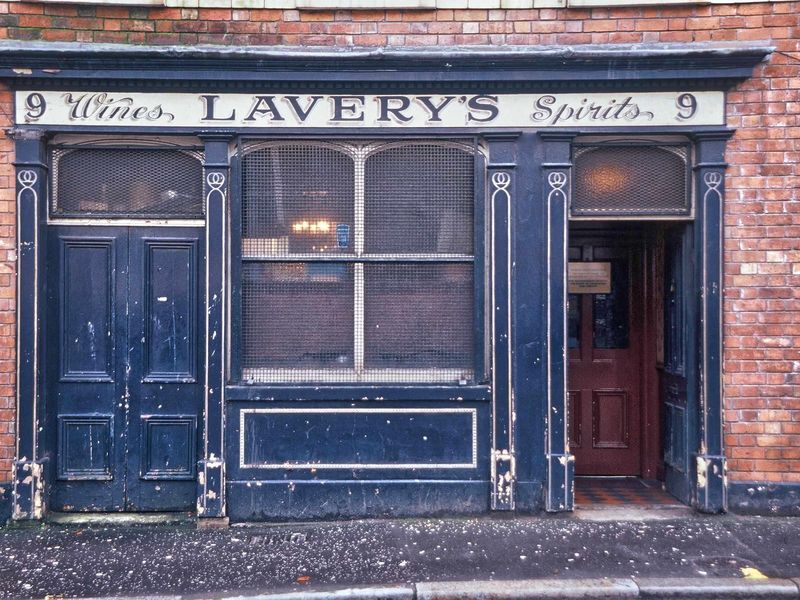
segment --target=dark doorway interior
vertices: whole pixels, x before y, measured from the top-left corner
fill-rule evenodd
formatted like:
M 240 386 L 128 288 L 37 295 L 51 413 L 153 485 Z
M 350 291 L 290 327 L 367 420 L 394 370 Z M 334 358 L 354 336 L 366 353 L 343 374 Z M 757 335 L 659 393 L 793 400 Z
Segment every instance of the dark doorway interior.
M 569 244 L 570 277 L 568 303 L 568 383 L 570 448 L 576 459 L 576 476 L 633 477 L 651 481 L 664 479 L 662 436 L 661 372 L 663 367 L 664 323 L 664 225 L 656 223 L 605 223 L 575 222 L 571 224 Z

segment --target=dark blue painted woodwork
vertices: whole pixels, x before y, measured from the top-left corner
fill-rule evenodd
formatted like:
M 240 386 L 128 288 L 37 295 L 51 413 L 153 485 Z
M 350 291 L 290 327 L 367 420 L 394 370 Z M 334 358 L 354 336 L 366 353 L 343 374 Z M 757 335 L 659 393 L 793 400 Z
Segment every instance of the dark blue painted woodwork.
M 40 87 L 57 84 L 75 87 L 75 80 L 115 81 L 117 89 L 126 84 L 141 88 L 141 79 L 160 80 L 168 86 L 198 87 L 206 91 L 227 90 L 231 82 L 265 91 L 277 85 L 286 86 L 310 81 L 315 87 L 321 81 L 336 84 L 347 82 L 349 94 L 353 80 L 365 85 L 403 84 L 429 90 L 430 82 L 437 82 L 437 91 L 452 89 L 479 89 L 484 93 L 488 82 L 494 84 L 492 89 L 534 88 L 551 90 L 560 84 L 570 89 L 577 81 L 584 87 L 618 88 L 621 82 L 629 88 L 640 86 L 650 90 L 654 81 L 684 90 L 707 89 L 724 89 L 752 75 L 752 68 L 773 50 L 764 46 L 725 48 L 700 47 L 696 44 L 674 44 L 667 48 L 649 48 L 645 45 L 632 45 L 626 52 L 618 47 L 586 46 L 539 47 L 535 46 L 462 48 L 454 47 L 416 49 L 400 48 L 359 49 L 351 52 L 325 51 L 296 53 L 284 48 L 227 48 L 223 50 L 162 46 L 99 45 L 95 47 L 77 43 L 64 43 L 54 52 L 52 43 L 27 42 L 19 44 L 4 44 L 0 49 L 0 77 L 7 79 L 25 79 Z
M 488 199 L 492 237 L 493 275 L 490 306 L 491 323 L 490 328 L 493 333 L 492 372 L 493 393 L 491 479 L 492 484 L 491 505 L 494 510 L 513 510 L 515 506 L 515 442 L 512 423 L 514 411 L 511 373 L 513 350 L 510 300 L 513 263 L 512 254 L 512 229 L 514 225 L 514 195 L 516 174 L 517 150 L 516 144 L 519 133 L 494 134 L 485 136 L 489 147 L 488 179 L 490 184 Z
M 229 142 L 238 132 L 199 132 L 205 144 L 203 193 L 207 206 L 206 230 L 53 227 L 45 236 L 47 182 L 42 135 L 24 125 L 16 143 L 19 214 L 19 447 L 15 469 L 16 518 L 42 517 L 42 474 L 53 484 L 51 503 L 56 510 L 143 510 L 197 507 L 199 516 L 261 519 L 481 512 L 493 508 L 571 510 L 573 466 L 567 440 L 565 288 L 566 234 L 572 131 L 499 132 L 485 129 L 437 130 L 436 136 L 475 135 L 490 156 L 488 169 L 476 168 L 477 189 L 489 192 L 475 202 L 476 385 L 461 386 L 393 385 L 241 386 L 237 351 L 229 352 L 225 341 L 239 339 L 239 213 L 236 156 L 229 172 Z M 33 43 L 0 47 L 0 77 L 21 88 L 84 89 L 88 86 L 138 90 L 249 90 L 328 89 L 354 93 L 425 90 L 492 93 L 540 90 L 722 89 L 748 76 L 769 48 L 710 49 L 681 46 L 663 49 L 542 48 L 410 51 L 397 49 L 293 55 L 280 49 L 194 50 L 189 54 L 170 48 L 51 46 Z M 725 506 L 722 472 L 719 322 L 720 284 L 719 256 L 722 188 L 714 173 L 721 172 L 725 133 L 708 128 L 623 128 L 592 132 L 616 135 L 693 134 L 699 144 L 697 226 L 686 226 L 683 268 L 686 332 L 698 333 L 684 338 L 685 372 L 670 368 L 664 376 L 667 485 L 682 498 L 696 497 L 701 510 L 713 511 Z M 473 431 L 460 412 L 449 418 L 425 409 L 476 409 L 476 455 L 470 455 Z M 308 130 L 249 129 L 246 136 L 307 137 Z M 358 409 L 372 412 L 338 413 L 325 419 L 313 409 Z M 364 129 L 344 128 L 320 134 L 362 136 Z M 241 429 L 242 410 L 268 410 L 253 418 Z M 315 467 L 273 467 L 285 461 L 320 463 Z M 702 489 L 697 490 L 696 458 L 705 466 Z M 495 210 L 495 238 L 487 224 L 487 206 Z M 45 395 L 37 390 L 39 364 L 44 365 Z M 432 135 L 419 126 L 402 131 L 404 136 Z M 79 125 L 54 127 L 47 132 L 87 130 Z M 112 124 L 102 129 L 105 134 L 131 133 Z M 420 411 L 412 422 L 411 413 L 385 414 L 393 408 Z M 141 127 L 136 134 L 161 134 L 157 127 Z M 36 437 L 42 423 L 48 440 L 42 445 Z M 56 456 L 41 464 L 42 449 Z M 462 466 L 468 454 L 477 466 Z
M 113 381 L 113 350 L 115 343 L 112 308 L 114 297 L 113 287 L 114 255 L 113 245 L 107 240 L 96 243 L 69 239 L 63 247 L 63 286 L 60 316 L 63 335 L 60 339 L 61 376 L 62 380 L 79 381 Z
M 787 516 L 800 517 L 800 484 L 794 483 L 783 483 L 749 482 L 738 481 L 729 483 L 727 491 L 729 511 L 741 514 L 747 514 L 771 516 Z
M 513 205 L 511 317 L 512 332 L 512 356 L 511 371 L 514 406 L 513 434 L 515 453 L 516 480 L 515 489 L 515 508 L 519 511 L 540 511 L 543 507 L 543 483 L 546 477 L 544 454 L 546 416 L 547 364 L 546 314 L 545 310 L 546 286 L 541 284 L 547 276 L 548 266 L 543 258 L 547 256 L 547 210 L 540 194 L 542 146 L 536 133 L 524 132 L 516 140 L 516 160 Z
M 566 377 L 568 340 L 566 319 L 567 287 L 566 282 L 568 231 L 568 213 L 571 178 L 571 143 L 574 135 L 566 132 L 544 132 L 540 134 L 544 147 L 541 194 L 547 210 L 546 227 L 548 276 L 546 281 L 547 291 L 545 302 L 546 340 L 546 355 L 548 379 L 545 421 L 546 425 L 547 494 L 545 504 L 548 511 L 555 512 L 572 510 L 574 503 L 574 456 L 569 452 L 567 386 Z
M 12 515 L 12 494 L 13 486 L 11 482 L 5 481 L 0 481 L 0 525 L 4 524 L 10 520 Z
M 477 409 L 385 409 L 371 408 L 353 408 L 293 409 L 267 408 L 240 411 L 242 432 L 242 465 L 277 468 L 299 464 L 324 468 L 328 465 L 349 465 L 353 470 L 364 464 L 386 467 L 414 464 L 422 468 L 458 466 L 462 468 L 477 468 Z
M 666 233 L 664 247 L 664 365 L 661 375 L 661 398 L 663 406 L 662 418 L 663 432 L 662 436 L 665 484 L 667 491 L 687 504 L 691 502 L 692 492 L 692 469 L 689 450 L 690 406 L 688 394 L 689 385 L 688 376 L 694 372 L 693 365 L 686 363 L 693 350 L 693 337 L 689 329 L 689 317 L 695 313 L 690 309 L 696 296 L 688 293 L 693 287 L 692 272 L 692 232 L 688 225 Z
M 58 468 L 58 478 L 66 480 L 111 480 L 113 469 L 113 417 L 109 415 L 83 415 L 79 416 L 59 415 L 57 436 L 59 443 L 57 450 Z
M 203 518 L 218 518 L 226 516 L 225 465 L 224 430 L 223 426 L 227 338 L 225 313 L 229 298 L 226 288 L 228 269 L 227 255 L 229 248 L 227 241 L 229 229 L 226 221 L 230 183 L 228 151 L 231 134 L 223 133 L 202 135 L 205 143 L 204 164 L 204 196 L 206 200 L 206 225 L 205 232 L 208 258 L 205 264 L 206 290 L 204 310 L 205 314 L 205 354 L 207 358 L 203 394 L 205 414 L 201 457 L 198 466 L 199 475 L 195 492 L 198 515 Z
M 46 218 L 46 203 L 42 201 L 47 195 L 47 172 L 45 156 L 46 149 L 42 130 L 14 130 L 15 145 L 16 193 L 18 222 L 17 255 L 17 380 L 17 452 L 12 466 L 13 500 L 13 518 L 17 520 L 42 519 L 45 509 L 45 480 L 52 478 L 53 464 L 42 461 L 43 455 L 40 445 L 40 420 L 44 412 L 39 375 L 39 362 L 46 345 L 39 332 L 43 306 L 38 300 L 44 279 L 45 256 L 39 244 L 44 237 L 44 225 Z
M 490 435 L 489 430 L 490 405 L 484 403 L 428 401 L 416 402 L 399 402 L 388 396 L 381 402 L 344 403 L 333 399 L 298 404 L 292 401 L 276 403 L 228 402 L 226 408 L 226 457 L 228 482 L 243 481 L 265 483 L 271 481 L 333 481 L 361 480 L 426 481 L 434 486 L 437 481 L 469 480 L 486 482 L 489 478 Z M 229 506 L 240 501 L 231 496 Z
M 434 480 L 389 480 L 383 479 L 332 481 L 328 480 L 300 481 L 288 478 L 280 481 L 245 482 L 233 481 L 228 484 L 229 503 L 228 514 L 232 521 L 284 520 L 288 518 L 302 520 L 382 517 L 387 518 L 425 516 L 481 514 L 489 510 L 490 485 L 488 481 Z
M 286 401 L 303 402 L 312 402 L 332 399 L 356 402 L 392 400 L 412 403 L 416 401 L 487 402 L 492 401 L 492 389 L 487 385 L 468 385 L 455 387 L 451 385 L 364 385 L 352 384 L 336 385 L 332 384 L 306 385 L 272 384 L 267 387 L 248 385 L 226 385 L 226 399 L 230 401 L 264 402 L 271 403 Z
M 128 249 L 126 229 L 104 228 L 98 231 L 78 228 L 53 228 L 48 231 L 47 246 L 48 267 L 46 296 L 45 339 L 49 341 L 45 379 L 50 438 L 49 447 L 54 452 L 58 467 L 56 479 L 52 483 L 48 504 L 51 510 L 74 510 L 83 508 L 99 510 L 122 510 L 125 503 L 125 414 L 117 406 L 124 401 L 124 362 L 119 355 L 126 346 L 125 302 L 126 298 Z M 86 462 L 82 455 L 85 450 L 96 450 L 105 453 Z
M 389 395 L 381 402 L 344 403 L 335 401 L 302 403 L 302 409 L 294 402 L 261 404 L 254 401 L 227 403 L 226 458 L 227 515 L 233 520 L 311 519 L 378 516 L 403 516 L 486 512 L 489 507 L 489 405 L 470 403 L 394 401 Z M 293 461 L 290 466 L 277 461 Z
M 142 463 L 140 471 L 141 479 L 158 480 L 194 480 L 197 449 L 196 441 L 197 419 L 195 415 L 185 416 L 152 416 L 142 417 Z
M 186 510 L 194 504 L 196 458 L 198 450 L 197 424 L 202 417 L 202 383 L 196 379 L 197 368 L 203 361 L 200 327 L 202 312 L 199 301 L 202 288 L 199 272 L 203 261 L 201 231 L 195 228 L 165 228 L 51 226 L 48 232 L 47 313 L 44 327 L 49 344 L 46 377 L 50 446 L 58 468 L 49 499 L 50 509 L 69 511 L 102 510 Z
M 145 260 L 145 288 L 146 292 L 144 321 L 147 328 L 147 343 L 144 349 L 144 378 L 150 382 L 181 380 L 193 383 L 197 374 L 197 318 L 198 304 L 195 265 L 196 243 L 161 243 L 157 242 L 148 242 Z
M 722 380 L 722 294 L 723 278 L 722 259 L 723 243 L 722 226 L 724 191 L 724 174 L 727 164 L 724 160 L 725 144 L 734 132 L 722 130 L 695 135 L 696 161 L 696 213 L 694 227 L 694 239 L 695 283 L 698 294 L 697 320 L 698 344 L 695 356 L 697 366 L 698 404 L 696 412 L 698 438 L 696 461 L 696 506 L 701 512 L 715 513 L 726 509 L 725 457 L 723 447 Z

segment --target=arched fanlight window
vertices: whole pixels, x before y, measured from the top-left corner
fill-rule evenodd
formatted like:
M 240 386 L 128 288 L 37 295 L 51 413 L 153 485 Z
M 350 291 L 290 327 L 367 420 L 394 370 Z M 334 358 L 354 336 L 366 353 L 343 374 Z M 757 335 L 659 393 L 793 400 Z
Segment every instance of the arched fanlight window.
M 52 153 L 53 187 L 51 213 L 53 217 L 110 218 L 203 218 L 204 204 L 202 185 L 202 151 L 189 148 L 179 148 L 120 146 L 113 147 L 99 146 L 54 147 Z
M 575 145 L 573 160 L 573 187 L 570 211 L 571 215 L 597 218 L 608 217 L 688 216 L 691 212 L 689 154 L 687 145 L 663 145 L 623 144 Z

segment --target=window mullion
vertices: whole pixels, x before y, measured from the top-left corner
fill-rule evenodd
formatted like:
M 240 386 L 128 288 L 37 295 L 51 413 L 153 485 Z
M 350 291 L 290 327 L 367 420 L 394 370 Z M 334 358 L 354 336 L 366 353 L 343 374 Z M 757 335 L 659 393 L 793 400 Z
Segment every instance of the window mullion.
M 365 354 L 364 341 L 364 262 L 355 262 L 354 267 L 354 366 L 356 378 L 360 379 L 364 372 L 364 358 Z M 364 177 L 365 149 L 358 149 L 354 158 L 355 163 L 354 168 L 354 251 L 357 258 L 362 257 L 364 250 L 365 196 L 365 184 Z

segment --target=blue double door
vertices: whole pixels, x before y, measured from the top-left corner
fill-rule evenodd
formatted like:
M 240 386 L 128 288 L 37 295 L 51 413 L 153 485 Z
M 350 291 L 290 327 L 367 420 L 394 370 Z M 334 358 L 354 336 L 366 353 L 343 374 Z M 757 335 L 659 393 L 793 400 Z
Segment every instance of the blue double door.
M 48 501 L 50 511 L 163 511 L 191 509 L 194 505 L 204 390 L 204 229 L 193 227 L 50 226 L 48 231 L 46 287 L 43 330 L 44 383 L 51 488 Z

